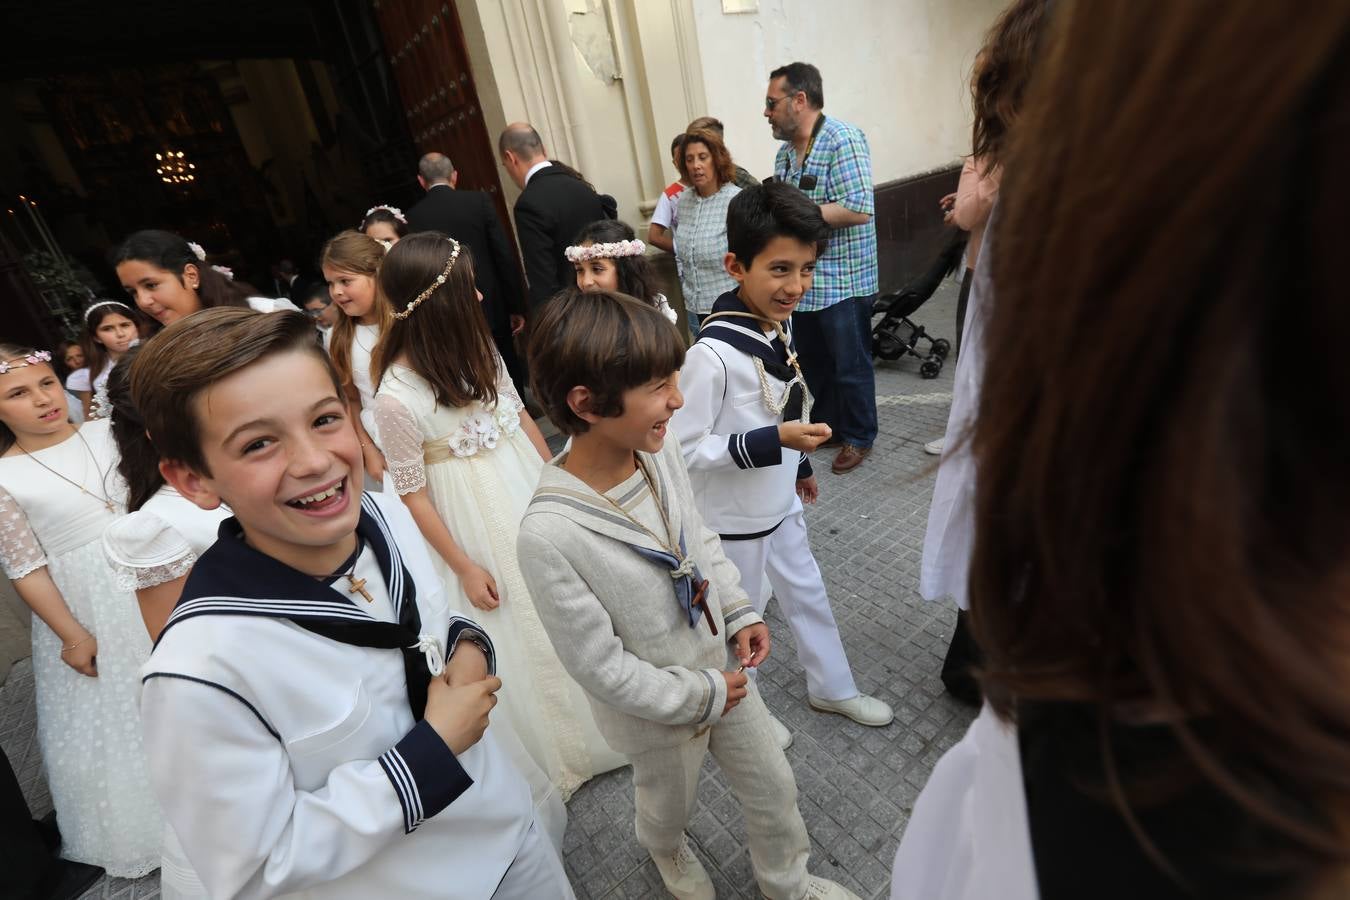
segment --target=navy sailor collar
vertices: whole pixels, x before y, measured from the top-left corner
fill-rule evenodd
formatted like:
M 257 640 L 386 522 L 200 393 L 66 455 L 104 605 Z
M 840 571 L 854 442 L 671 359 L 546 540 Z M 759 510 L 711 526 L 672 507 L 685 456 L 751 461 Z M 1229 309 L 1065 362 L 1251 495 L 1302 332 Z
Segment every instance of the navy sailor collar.
M 762 361 L 767 372 L 782 381 L 791 381 L 795 374 L 787 362 L 789 348 L 793 342 L 791 320 L 784 323 L 789 346 L 778 340 L 775 332 L 765 332 L 756 320 L 735 316 L 708 320 L 699 332 L 699 340 L 716 340 Z M 726 312 L 751 313 L 740 297 L 737 290 L 731 290 L 721 295 L 714 303 L 711 314 Z
M 242 527 L 234 516 L 220 523 L 217 541 L 201 555 L 193 567 L 181 595 L 155 646 L 176 622 L 203 614 L 249 615 L 298 620 L 351 620 L 368 623 L 377 621 L 361 606 L 319 579 L 295 569 L 249 546 L 243 539 Z M 363 493 L 356 534 L 375 554 L 397 617 L 404 603 L 415 603 L 414 587 L 382 512 L 369 493 Z

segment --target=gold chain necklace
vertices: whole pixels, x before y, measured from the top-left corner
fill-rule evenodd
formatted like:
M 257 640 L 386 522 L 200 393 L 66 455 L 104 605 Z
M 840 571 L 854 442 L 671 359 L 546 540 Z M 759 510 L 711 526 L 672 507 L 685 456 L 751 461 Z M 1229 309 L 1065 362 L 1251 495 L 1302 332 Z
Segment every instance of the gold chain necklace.
M 47 471 L 79 489 L 81 493 L 92 497 L 102 502 L 109 512 L 116 512 L 116 507 L 112 500 L 88 490 L 80 483 L 75 481 L 49 466 L 36 457 L 15 440 L 15 444 L 27 457 Z M 99 465 L 97 458 L 93 453 L 79 429 L 75 429 L 75 434 L 83 445 L 89 456 L 94 461 L 95 469 L 100 473 L 100 483 L 106 487 L 107 474 Z
M 784 346 L 788 364 L 794 372 L 794 378 L 786 383 L 781 396 L 775 397 L 763 361 L 757 356 L 751 355 L 761 387 L 761 395 L 767 410 L 774 415 L 780 415 L 787 406 L 794 385 L 800 384 L 803 392 L 802 411 L 798 421 L 803 424 L 808 424 L 814 399 L 810 393 L 796 354 L 790 347 L 786 330 L 781 323 L 748 312 L 732 311 L 725 311 L 718 313 L 713 313 L 704 319 L 705 326 L 712 319 L 737 317 L 748 318 L 761 323 L 771 325 Z

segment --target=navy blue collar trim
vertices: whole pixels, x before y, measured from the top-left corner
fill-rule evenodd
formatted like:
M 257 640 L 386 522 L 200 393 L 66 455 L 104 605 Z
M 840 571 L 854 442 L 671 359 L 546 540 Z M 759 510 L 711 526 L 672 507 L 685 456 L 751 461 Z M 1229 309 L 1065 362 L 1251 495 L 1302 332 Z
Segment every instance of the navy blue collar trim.
M 787 349 L 774 333 L 765 333 L 755 320 L 738 317 L 728 317 L 709 320 L 699 332 L 699 340 L 717 340 L 739 351 L 762 360 L 768 373 L 783 381 L 791 381 L 795 374 L 787 362 Z M 751 312 L 740 299 L 737 291 L 733 290 L 722 294 L 713 305 L 712 314 L 723 312 Z M 790 320 L 785 324 L 789 345 L 793 340 Z
M 291 619 L 376 621 L 365 609 L 321 580 L 301 572 L 247 545 L 237 518 L 231 517 L 220 523 L 218 540 L 196 562 L 175 608 L 155 645 L 178 621 L 204 614 L 249 615 Z M 405 603 L 415 602 L 415 590 L 391 534 L 387 521 L 369 494 L 364 494 L 356 534 L 375 554 L 397 616 Z

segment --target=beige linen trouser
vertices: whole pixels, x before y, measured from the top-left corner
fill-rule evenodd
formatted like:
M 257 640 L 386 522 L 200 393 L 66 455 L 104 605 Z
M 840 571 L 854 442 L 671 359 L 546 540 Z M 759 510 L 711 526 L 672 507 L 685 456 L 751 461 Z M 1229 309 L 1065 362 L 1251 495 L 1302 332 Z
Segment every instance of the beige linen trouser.
M 669 855 L 678 848 L 694 807 L 701 766 L 707 752 L 711 752 L 740 804 L 749 837 L 751 864 L 761 891 L 772 900 L 801 900 L 807 889 L 808 834 L 796 803 L 797 791 L 794 775 L 770 728 L 768 713 L 752 681 L 747 696 L 730 712 L 705 731 L 680 745 L 631 755 L 635 792 L 636 830 L 639 843 L 651 853 Z

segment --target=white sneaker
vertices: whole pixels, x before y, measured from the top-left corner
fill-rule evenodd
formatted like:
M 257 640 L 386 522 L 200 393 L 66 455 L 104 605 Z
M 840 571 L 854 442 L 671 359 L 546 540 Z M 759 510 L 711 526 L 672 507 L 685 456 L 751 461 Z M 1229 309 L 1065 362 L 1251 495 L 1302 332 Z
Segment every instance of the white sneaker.
M 850 699 L 835 701 L 822 700 L 808 695 L 809 706 L 817 711 L 840 714 L 849 718 L 860 724 L 871 727 L 882 727 L 890 724 L 894 718 L 894 712 L 888 704 L 868 695 L 860 694 Z
M 862 900 L 856 894 L 833 881 L 814 875 L 809 875 L 807 891 L 804 900 Z
M 651 857 L 656 865 L 668 892 L 678 900 L 715 900 L 715 890 L 705 869 L 690 848 L 686 837 L 682 837 L 679 848 L 671 855 L 651 853 Z
M 941 456 L 945 447 L 945 434 L 944 437 L 931 441 L 925 444 L 923 449 L 926 454 L 937 456 Z
M 770 713 L 769 717 L 770 725 L 776 740 L 781 749 L 786 750 L 794 743 L 794 735 L 783 723 Z

